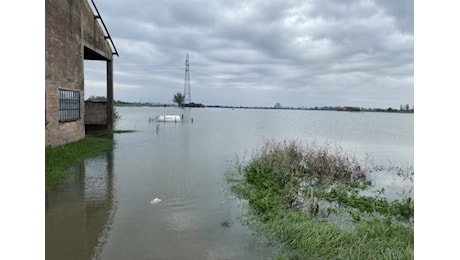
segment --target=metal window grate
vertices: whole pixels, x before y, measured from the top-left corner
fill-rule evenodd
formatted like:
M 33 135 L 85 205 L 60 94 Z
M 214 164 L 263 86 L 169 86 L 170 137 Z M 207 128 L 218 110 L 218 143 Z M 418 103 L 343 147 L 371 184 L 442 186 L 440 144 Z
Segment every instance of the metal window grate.
M 59 121 L 72 121 L 80 119 L 80 91 L 71 90 L 59 89 Z

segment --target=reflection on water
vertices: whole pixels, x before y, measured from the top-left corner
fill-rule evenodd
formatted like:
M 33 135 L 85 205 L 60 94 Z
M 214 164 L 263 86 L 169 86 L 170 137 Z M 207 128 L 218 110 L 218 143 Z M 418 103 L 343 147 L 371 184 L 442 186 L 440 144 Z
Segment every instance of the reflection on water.
M 79 165 L 75 165 L 75 174 L 70 178 L 59 185 L 50 191 L 46 193 L 46 215 L 45 219 L 46 239 L 46 259 L 90 259 L 98 253 L 98 249 L 102 247 L 105 240 L 104 236 L 111 225 L 116 208 L 113 196 L 113 152 L 108 152 L 107 154 L 94 158 L 86 160 Z
M 340 146 L 361 158 L 371 155 L 377 164 L 390 162 L 402 166 L 413 164 L 413 115 L 384 113 L 352 113 L 342 112 L 228 109 L 133 108 L 121 107 L 116 109 L 122 117 L 116 128 L 137 132 L 115 135 L 116 146 L 113 152 L 103 156 L 87 160 L 77 167 L 78 173 L 46 194 L 46 259 L 267 259 L 276 248 L 267 245 L 240 221 L 246 202 L 237 200 L 226 190 L 225 175 L 236 156 L 246 159 L 267 140 L 296 140 L 304 144 L 315 142 L 320 145 L 327 143 Z M 184 114 L 184 122 L 170 123 L 153 122 L 149 119 L 162 114 Z M 379 176 L 383 185 L 393 182 L 384 176 Z M 155 198 L 160 198 L 161 202 L 154 204 L 149 203 Z M 223 227 L 222 222 L 229 223 L 230 227 Z

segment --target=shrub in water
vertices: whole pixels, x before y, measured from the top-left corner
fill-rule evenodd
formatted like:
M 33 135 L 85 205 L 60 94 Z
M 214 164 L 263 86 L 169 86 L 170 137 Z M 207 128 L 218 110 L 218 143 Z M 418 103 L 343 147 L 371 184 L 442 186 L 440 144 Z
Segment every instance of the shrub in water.
M 247 200 L 254 217 L 252 221 L 258 230 L 281 243 L 281 248 L 278 257 L 283 258 L 287 256 L 293 259 L 337 258 L 342 259 L 360 258 L 365 259 L 375 259 L 386 258 L 409 259 L 413 258 L 413 225 L 410 221 L 413 217 L 413 199 L 409 198 L 389 202 L 382 196 L 383 190 L 374 196 L 365 196 L 361 192 L 373 186 L 368 178 L 366 169 L 359 164 L 358 160 L 338 148 L 309 146 L 303 147 L 295 142 L 271 142 L 266 143 L 247 163 L 237 163 L 236 167 L 237 171 L 229 175 L 230 188 L 237 196 Z M 350 220 L 352 226 L 348 228 L 337 225 L 330 219 Z

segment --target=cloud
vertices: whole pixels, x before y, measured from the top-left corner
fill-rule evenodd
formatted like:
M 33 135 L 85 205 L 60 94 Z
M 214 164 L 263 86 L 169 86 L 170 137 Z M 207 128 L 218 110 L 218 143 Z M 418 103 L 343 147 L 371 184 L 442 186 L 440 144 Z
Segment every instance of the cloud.
M 115 80 L 122 85 L 140 86 L 130 92 L 118 90 L 115 82 L 115 99 L 138 101 L 140 95 L 146 99 L 170 101 L 174 92 L 183 90 L 185 54 L 189 53 L 191 83 L 193 101 L 214 105 L 217 101 L 230 105 L 255 105 L 272 106 L 273 99 L 287 106 L 341 105 L 346 102 L 350 105 L 370 107 L 376 106 L 397 107 L 402 103 L 413 104 L 414 66 L 413 1 L 346 1 L 330 0 L 294 1 L 156 1 L 134 0 L 129 2 L 117 0 L 96 2 L 121 57 L 114 58 Z M 87 70 L 89 79 L 94 71 Z

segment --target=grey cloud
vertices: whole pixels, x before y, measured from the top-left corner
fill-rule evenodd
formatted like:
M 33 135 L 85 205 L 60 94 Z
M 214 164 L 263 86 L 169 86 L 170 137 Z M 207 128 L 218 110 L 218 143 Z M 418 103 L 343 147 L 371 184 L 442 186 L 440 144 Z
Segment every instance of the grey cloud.
M 115 69 L 119 71 L 115 79 L 121 83 L 141 86 L 140 90 L 115 90 L 116 99 L 136 100 L 141 96 L 150 96 L 152 100 L 170 101 L 173 92 L 180 91 L 183 87 L 185 54 L 189 52 L 193 97 L 199 102 L 214 104 L 218 101 L 223 104 L 246 105 L 272 105 L 273 99 L 285 105 L 300 106 L 340 104 L 340 100 L 366 106 L 385 104 L 394 106 L 413 102 L 413 1 L 344 1 L 340 0 L 284 1 L 159 1 L 136 0 L 129 1 L 96 1 L 121 56 L 115 60 Z
M 394 18 L 394 19 L 397 24 L 399 29 L 404 33 L 413 34 L 414 30 L 414 0 L 386 0 L 384 1 L 376 1 L 376 3 L 382 6 L 387 14 Z

